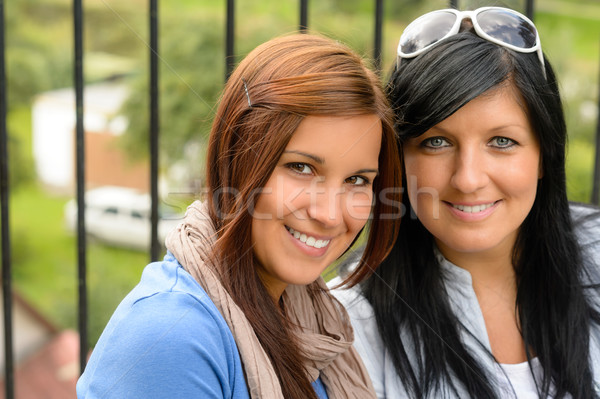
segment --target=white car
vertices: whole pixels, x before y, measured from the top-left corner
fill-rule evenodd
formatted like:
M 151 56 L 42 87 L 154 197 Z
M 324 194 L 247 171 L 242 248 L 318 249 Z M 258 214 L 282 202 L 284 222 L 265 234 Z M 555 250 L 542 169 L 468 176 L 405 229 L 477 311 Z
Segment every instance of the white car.
M 150 195 L 128 188 L 109 186 L 105 186 L 87 191 L 85 197 L 86 210 L 85 221 L 87 236 L 92 239 L 111 245 L 146 251 L 150 248 L 151 228 L 150 220 L 151 202 Z M 159 203 L 158 239 L 160 244 L 164 247 L 164 241 L 168 233 L 178 225 L 183 216 L 183 212 L 170 207 L 163 203 Z M 66 228 L 75 234 L 77 230 L 77 203 L 75 198 L 65 204 L 64 212 Z

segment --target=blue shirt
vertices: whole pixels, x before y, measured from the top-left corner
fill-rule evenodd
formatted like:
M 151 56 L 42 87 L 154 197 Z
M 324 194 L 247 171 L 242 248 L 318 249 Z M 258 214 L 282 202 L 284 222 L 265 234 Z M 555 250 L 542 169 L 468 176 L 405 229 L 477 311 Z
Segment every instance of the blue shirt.
M 119 305 L 103 332 L 77 385 L 77 395 L 78 399 L 109 398 L 147 399 L 160 398 L 250 398 L 237 346 L 228 325 L 202 287 L 183 268 L 172 255 L 167 254 L 163 262 L 152 263 L 145 268 L 140 282 Z M 320 378 L 312 384 L 319 398 L 328 398 Z

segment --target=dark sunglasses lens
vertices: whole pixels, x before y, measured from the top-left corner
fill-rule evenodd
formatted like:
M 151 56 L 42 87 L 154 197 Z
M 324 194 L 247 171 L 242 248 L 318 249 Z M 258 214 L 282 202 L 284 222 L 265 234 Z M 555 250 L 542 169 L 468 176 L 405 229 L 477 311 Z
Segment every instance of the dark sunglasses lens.
M 451 29 L 456 20 L 456 15 L 450 12 L 439 11 L 427 14 L 412 23 L 406 28 L 401 37 L 400 44 L 401 51 L 407 55 L 418 51 L 444 38 Z
M 508 11 L 500 10 L 485 10 L 477 14 L 476 18 L 479 25 L 484 32 L 490 36 L 505 43 L 513 45 L 520 48 L 533 48 L 536 44 L 536 29 L 533 25 L 522 18 L 518 15 Z

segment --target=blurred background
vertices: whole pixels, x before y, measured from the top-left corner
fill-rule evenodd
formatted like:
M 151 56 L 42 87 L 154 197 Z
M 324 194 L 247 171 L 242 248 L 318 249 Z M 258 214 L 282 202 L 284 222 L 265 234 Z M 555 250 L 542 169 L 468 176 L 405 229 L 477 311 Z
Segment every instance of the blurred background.
M 60 351 L 77 351 L 77 261 L 75 186 L 75 102 L 73 86 L 73 13 L 71 0 L 13 0 L 5 3 L 8 147 L 10 178 L 10 224 L 15 314 L 30 321 L 31 339 L 17 357 L 17 370 L 25 369 L 51 345 L 64 345 Z M 149 169 L 148 8 L 147 0 L 85 0 L 84 5 L 84 40 L 85 118 L 88 251 L 88 339 L 92 348 L 117 304 L 139 280 L 143 267 L 148 263 L 150 196 Z M 226 2 L 210 0 L 171 0 L 159 2 L 159 75 L 160 89 L 159 240 L 181 216 L 187 205 L 202 193 L 205 145 L 217 99 L 225 79 L 225 34 Z M 538 27 L 544 51 L 557 71 L 565 105 L 570 138 L 568 158 L 568 186 L 570 200 L 590 203 L 596 126 L 598 121 L 600 60 L 600 2 L 596 0 L 540 0 L 535 3 L 534 21 Z M 373 57 L 375 1 L 371 0 L 321 0 L 308 3 L 308 28 L 345 42 L 369 60 Z M 235 49 L 237 61 L 259 44 L 275 36 L 298 30 L 299 6 L 298 0 L 238 0 L 235 4 Z M 384 0 L 381 81 L 385 81 L 395 59 L 397 42 L 404 27 L 421 13 L 448 6 L 448 1 L 434 0 Z M 488 5 L 503 5 L 525 12 L 525 1 L 458 1 L 460 10 Z M 79 371 L 77 364 L 60 370 L 63 380 L 72 385 Z M 72 391 L 64 391 L 56 397 L 72 397 Z

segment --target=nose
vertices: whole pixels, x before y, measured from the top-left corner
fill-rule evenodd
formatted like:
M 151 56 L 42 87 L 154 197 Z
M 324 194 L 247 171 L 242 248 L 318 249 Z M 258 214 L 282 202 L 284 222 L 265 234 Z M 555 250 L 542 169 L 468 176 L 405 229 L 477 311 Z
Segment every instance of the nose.
M 340 187 L 334 187 L 318 184 L 313 187 L 308 193 L 310 197 L 310 202 L 307 211 L 309 218 L 318 222 L 324 227 L 328 228 L 335 227 L 341 224 L 343 220 L 342 198 L 343 198 L 344 189 Z
M 486 169 L 485 157 L 476 149 L 463 149 L 458 152 L 455 162 L 453 173 L 451 179 L 451 186 L 464 193 L 473 193 L 485 187 L 489 182 L 489 176 Z

